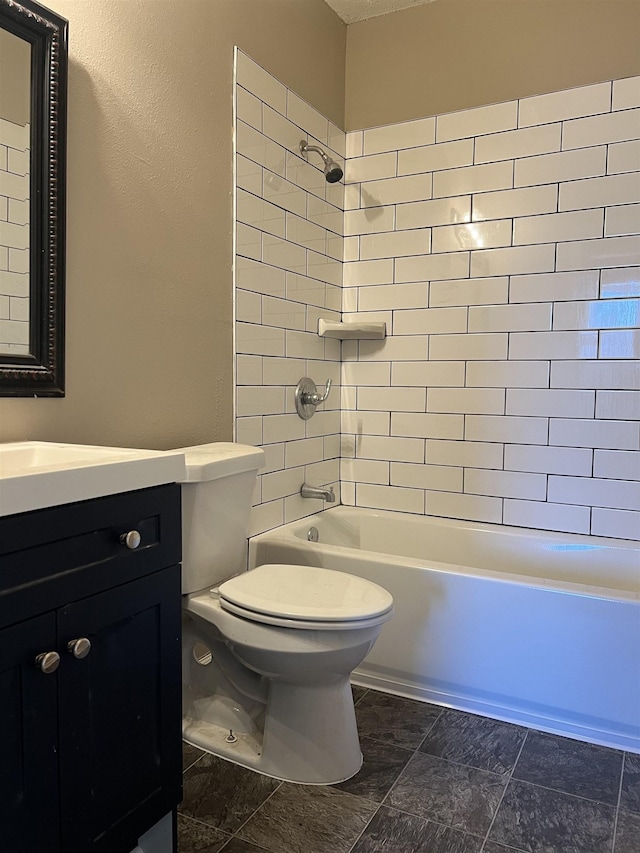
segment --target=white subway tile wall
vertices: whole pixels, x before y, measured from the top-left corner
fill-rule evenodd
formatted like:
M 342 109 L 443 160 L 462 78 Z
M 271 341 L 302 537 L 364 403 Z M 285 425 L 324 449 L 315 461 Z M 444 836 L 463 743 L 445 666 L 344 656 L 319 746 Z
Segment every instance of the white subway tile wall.
M 0 118 L 0 351 L 14 355 L 26 355 L 29 351 L 29 242 L 30 125 L 20 125 Z
M 252 533 L 307 515 L 322 506 L 297 495 L 303 479 L 339 486 L 344 504 L 619 538 L 640 537 L 640 78 L 614 81 L 345 135 L 240 52 L 237 73 L 236 438 L 265 447 L 269 457 L 256 494 Z M 341 317 L 386 321 L 388 334 L 384 341 L 334 341 L 316 336 L 317 318 Z M 302 374 L 337 385 L 328 402 L 305 424 L 293 411 L 293 388 Z M 320 144 L 345 167 L 346 183 L 329 187 L 316 163 L 299 157 L 299 138 Z
M 322 146 L 336 161 L 343 163 L 347 135 L 240 51 L 236 51 L 236 178 L 235 337 L 236 365 L 235 440 L 263 447 L 267 461 L 259 476 L 250 525 L 251 535 L 321 510 L 321 500 L 302 500 L 298 494 L 305 479 L 315 485 L 332 485 L 340 498 L 340 342 L 317 337 L 317 319 L 341 319 L 344 211 L 341 188 L 333 191 L 325 181 L 318 155 L 300 156 L 299 141 Z M 334 384 L 329 398 L 310 421 L 302 421 L 295 412 L 294 390 L 300 378 L 309 375 L 322 387 L 329 377 Z M 384 231 L 393 230 L 393 223 L 384 225 Z M 363 163 L 370 173 L 377 167 Z M 396 175 L 394 150 L 392 172 Z
M 351 180 L 345 232 L 350 240 L 343 306 L 365 318 L 384 310 L 390 335 L 382 342 L 351 342 L 343 347 L 344 410 L 342 419 L 343 448 L 353 448 L 353 458 L 343 461 L 344 499 L 359 505 L 544 529 L 640 539 L 640 115 L 640 78 L 604 83 L 347 135 L 347 175 Z M 395 177 L 389 173 L 397 154 Z

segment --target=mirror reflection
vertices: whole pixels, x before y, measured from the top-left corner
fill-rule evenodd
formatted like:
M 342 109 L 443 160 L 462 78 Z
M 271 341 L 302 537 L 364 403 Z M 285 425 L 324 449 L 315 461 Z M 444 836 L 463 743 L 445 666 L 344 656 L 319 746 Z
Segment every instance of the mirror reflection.
M 68 50 L 67 45 L 68 22 L 34 0 L 0 0 L 0 396 L 64 396 L 64 319 L 66 103 Z
M 12 33 L 0 28 L 0 353 L 25 355 L 30 353 L 29 317 L 30 313 L 29 242 L 31 94 L 31 44 Z

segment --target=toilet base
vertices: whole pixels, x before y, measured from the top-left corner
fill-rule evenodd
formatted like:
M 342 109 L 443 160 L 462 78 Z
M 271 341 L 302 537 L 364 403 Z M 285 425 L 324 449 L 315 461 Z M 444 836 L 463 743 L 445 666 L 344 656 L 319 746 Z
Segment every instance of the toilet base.
M 184 718 L 182 734 L 184 741 L 200 749 L 245 767 L 258 770 L 258 763 L 262 753 L 262 747 L 261 738 L 247 733 L 233 733 L 237 741 L 230 743 L 227 739 L 230 734 L 230 730 L 210 722 L 194 720 Z
M 314 686 L 293 685 L 280 681 L 271 681 L 264 728 L 264 732 L 234 732 L 236 742 L 228 743 L 229 729 L 212 723 L 185 717 L 183 721 L 183 737 L 186 742 L 201 749 L 242 766 L 272 777 L 301 784 L 329 785 L 345 781 L 357 773 L 362 763 L 350 682 L 347 678 L 328 685 Z

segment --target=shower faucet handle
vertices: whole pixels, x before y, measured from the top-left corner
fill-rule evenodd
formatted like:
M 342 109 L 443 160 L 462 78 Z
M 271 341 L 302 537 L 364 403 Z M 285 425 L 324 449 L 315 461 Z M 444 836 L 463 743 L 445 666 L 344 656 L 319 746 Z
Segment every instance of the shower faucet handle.
M 332 379 L 327 379 L 325 386 L 324 393 L 321 395 L 318 394 L 317 390 L 311 394 L 307 398 L 307 402 L 309 402 L 316 406 L 325 401 L 329 395 L 332 383 Z
M 302 419 L 307 420 L 311 418 L 315 412 L 316 407 L 326 400 L 329 395 L 332 384 L 332 379 L 327 379 L 323 394 L 318 393 L 318 389 L 316 383 L 308 377 L 304 377 L 299 382 L 296 388 L 295 395 L 295 400 L 296 410 L 298 414 Z

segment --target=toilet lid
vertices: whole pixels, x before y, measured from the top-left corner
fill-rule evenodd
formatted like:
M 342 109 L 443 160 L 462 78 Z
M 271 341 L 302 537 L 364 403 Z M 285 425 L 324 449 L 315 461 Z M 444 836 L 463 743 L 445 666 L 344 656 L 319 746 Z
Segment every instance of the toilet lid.
M 369 620 L 392 611 L 393 599 L 389 592 L 376 584 L 361 578 L 345 573 L 317 567 L 276 564 L 265 564 L 224 582 L 219 588 L 221 606 L 235 612 L 243 612 L 250 618 L 267 622 L 262 616 L 311 623 L 342 623 L 354 621 Z
M 378 626 L 389 620 L 393 614 L 393 608 L 381 615 L 364 619 L 341 621 L 322 621 L 307 619 L 293 619 L 251 611 L 229 602 L 220 600 L 221 609 L 258 624 L 294 629 L 304 629 L 318 631 L 343 631 L 369 628 Z

